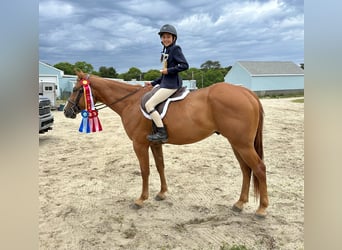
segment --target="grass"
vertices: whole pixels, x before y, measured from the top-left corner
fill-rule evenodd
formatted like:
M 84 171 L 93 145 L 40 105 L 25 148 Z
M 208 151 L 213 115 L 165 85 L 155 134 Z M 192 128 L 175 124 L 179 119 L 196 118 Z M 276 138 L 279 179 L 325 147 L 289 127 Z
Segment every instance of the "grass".
M 288 98 L 297 98 L 298 96 L 298 99 L 291 100 L 293 101 L 291 102 L 300 103 L 304 103 L 304 95 L 300 94 L 301 95 L 297 94 L 282 94 L 278 95 L 267 95 L 259 97 L 261 99 L 271 99 Z
M 267 94 L 263 96 L 259 96 L 259 98 L 263 99 L 263 98 L 267 99 L 265 98 L 288 98 L 303 97 L 304 99 L 304 94 L 277 94 L 279 95 L 275 94 Z
M 304 103 L 304 98 L 300 98 L 302 99 L 298 99 L 292 100 L 292 102 L 299 103 Z

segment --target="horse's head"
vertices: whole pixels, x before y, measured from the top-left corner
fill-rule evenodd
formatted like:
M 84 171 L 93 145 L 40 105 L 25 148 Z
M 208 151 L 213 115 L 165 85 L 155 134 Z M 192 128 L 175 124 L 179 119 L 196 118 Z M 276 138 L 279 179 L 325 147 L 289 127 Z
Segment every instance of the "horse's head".
M 72 92 L 64 109 L 64 115 L 68 118 L 72 118 L 72 119 L 76 118 L 76 115 L 82 111 L 85 107 L 84 94 L 84 90 L 82 85 L 80 81 L 81 79 L 85 79 L 87 76 L 85 73 L 80 70 L 75 70 L 76 74 L 77 74 L 78 78 Z

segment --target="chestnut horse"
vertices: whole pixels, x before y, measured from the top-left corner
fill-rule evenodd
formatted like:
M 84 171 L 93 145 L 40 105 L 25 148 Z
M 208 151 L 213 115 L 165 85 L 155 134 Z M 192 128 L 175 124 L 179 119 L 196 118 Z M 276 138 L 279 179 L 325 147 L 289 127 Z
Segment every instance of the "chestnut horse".
M 243 180 L 240 197 L 238 201 L 232 207 L 234 211 L 242 211 L 244 204 L 248 201 L 251 176 L 253 174 L 254 193 L 256 198 L 260 203 L 255 215 L 262 218 L 266 216 L 266 209 L 268 205 L 268 199 L 266 179 L 266 170 L 263 160 L 263 142 L 262 138 L 263 122 L 263 108 L 257 96 L 251 91 L 246 88 L 226 83 L 218 83 L 189 93 L 187 97 L 183 100 L 171 103 L 166 115 L 163 120 L 168 132 L 168 143 L 180 145 L 193 143 L 206 138 L 216 132 L 227 138 L 239 163 L 242 172 Z M 80 71 L 76 71 L 79 80 L 76 84 L 64 110 L 65 117 L 74 118 L 85 107 L 81 79 L 89 79 L 94 102 L 100 102 L 106 105 L 114 111 L 121 117 L 123 125 L 128 136 L 132 140 L 135 153 L 139 161 L 142 179 L 142 192 L 139 198 L 134 203 L 136 207 L 142 207 L 143 203 L 149 196 L 149 148 L 151 148 L 157 169 L 160 177 L 161 188 L 155 199 L 162 200 L 166 198 L 167 185 L 164 170 L 164 164 L 162 144 L 152 143 L 146 138 L 152 129 L 152 121 L 144 117 L 140 109 L 141 97 L 153 88 L 137 85 L 133 85 L 84 73 Z

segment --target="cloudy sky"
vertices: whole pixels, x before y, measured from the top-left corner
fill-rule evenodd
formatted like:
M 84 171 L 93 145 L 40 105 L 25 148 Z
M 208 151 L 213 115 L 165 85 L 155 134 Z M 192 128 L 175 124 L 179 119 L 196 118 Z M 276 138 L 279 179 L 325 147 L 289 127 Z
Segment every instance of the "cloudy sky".
M 202 0 L 169 1 L 161 0 L 117 0 L 113 1 L 105 0 L 39 0 L 39 60 L 53 65 L 59 62 L 68 62 L 72 64 L 78 61 L 85 61 L 93 65 L 94 69 L 98 70 L 100 66 L 114 67 L 118 73 L 127 72 L 129 68 L 136 67 L 144 72 L 150 69 L 157 69 L 161 67 L 159 60 L 162 47 L 158 33 L 161 26 L 167 23 L 174 25 L 179 33 L 177 42 L 182 48 L 183 52 L 191 67 L 200 68 L 200 65 L 208 60 L 219 61 L 222 67 L 232 65 L 239 60 L 293 61 L 298 64 L 304 63 L 304 0 L 260 0 L 256 1 L 236 0 L 218 0 L 214 1 Z

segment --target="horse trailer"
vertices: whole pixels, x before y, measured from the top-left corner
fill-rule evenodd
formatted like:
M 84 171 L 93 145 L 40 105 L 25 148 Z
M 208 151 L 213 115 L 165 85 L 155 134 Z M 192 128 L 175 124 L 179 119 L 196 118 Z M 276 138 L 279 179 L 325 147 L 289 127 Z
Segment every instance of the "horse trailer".
M 51 102 L 51 107 L 54 108 L 56 107 L 57 91 L 58 87 L 58 83 L 56 77 L 51 77 L 44 79 L 46 78 L 39 77 L 39 95 L 48 98 Z

